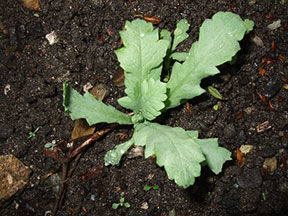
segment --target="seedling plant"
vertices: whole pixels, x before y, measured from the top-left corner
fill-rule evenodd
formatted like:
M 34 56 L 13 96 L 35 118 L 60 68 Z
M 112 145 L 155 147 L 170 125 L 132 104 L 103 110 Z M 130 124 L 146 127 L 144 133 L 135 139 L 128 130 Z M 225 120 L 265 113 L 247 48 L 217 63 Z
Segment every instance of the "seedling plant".
M 152 189 L 154 190 L 158 190 L 159 188 L 159 186 L 157 185 L 150 186 L 148 185 L 144 185 L 143 189 L 144 191 L 148 191 Z
M 202 79 L 219 73 L 218 66 L 231 60 L 240 49 L 239 41 L 243 38 L 245 34 L 252 30 L 254 23 L 249 20 L 243 21 L 240 16 L 229 12 L 218 12 L 210 19 L 206 19 L 200 29 L 198 41 L 194 42 L 188 52 L 176 52 L 176 47 L 188 37 L 189 23 L 184 19 L 179 21 L 173 35 L 168 31 L 164 29 L 159 33 L 159 29 L 154 29 L 152 24 L 138 18 L 131 22 L 127 21 L 124 29 L 120 34 L 124 47 L 115 51 L 125 75 L 126 96 L 117 100 L 122 107 L 133 111 L 133 115 L 126 114 L 97 100 L 88 91 L 82 96 L 65 81 L 63 85 L 64 105 L 65 109 L 73 120 L 83 118 L 91 125 L 103 122 L 110 123 L 117 123 L 123 125 L 133 125 L 134 133 L 130 140 L 116 146 L 105 155 L 105 165 L 116 165 L 120 163 L 121 158 L 129 149 L 132 145 L 145 146 L 145 158 L 155 155 L 157 164 L 165 169 L 169 178 L 184 188 L 193 185 L 196 177 L 200 176 L 201 166 L 205 164 L 216 174 L 220 173 L 224 162 L 231 159 L 231 153 L 224 148 L 219 146 L 216 138 L 198 139 L 198 131 L 184 129 L 180 127 L 173 127 L 162 125 L 154 121 L 157 117 L 167 110 L 178 106 L 190 99 L 202 94 L 205 90 L 199 86 Z M 166 73 L 165 80 L 161 80 L 162 71 Z
M 129 204 L 131 203 L 125 202 L 125 198 L 123 197 L 121 197 L 119 201 L 119 203 L 114 203 L 112 204 L 112 208 L 116 210 L 119 206 L 123 206 L 127 208 L 128 208 L 132 205 Z
M 52 149 L 56 147 L 57 141 L 56 140 L 52 140 L 52 141 L 45 144 L 45 148 L 50 149 Z
M 37 132 L 39 131 L 41 127 L 39 126 L 33 131 L 29 132 L 28 137 L 26 138 L 30 139 L 36 136 Z

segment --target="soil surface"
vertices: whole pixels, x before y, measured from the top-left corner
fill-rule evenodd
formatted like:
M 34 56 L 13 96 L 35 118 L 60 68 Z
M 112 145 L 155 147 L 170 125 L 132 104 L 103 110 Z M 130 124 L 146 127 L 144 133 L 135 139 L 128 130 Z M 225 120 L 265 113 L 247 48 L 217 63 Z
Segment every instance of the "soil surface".
M 219 101 L 207 93 L 190 101 L 190 111 L 183 105 L 167 112 L 156 121 L 172 126 L 180 126 L 188 130 L 198 130 L 201 138 L 218 137 L 220 145 L 231 151 L 233 160 L 226 163 L 220 175 L 213 174 L 207 167 L 203 167 L 202 174 L 196 181 L 194 185 L 185 190 L 168 179 L 164 169 L 157 166 L 153 158 L 136 157 L 132 159 L 125 156 L 118 167 L 103 167 L 103 159 L 106 152 L 120 143 L 119 132 L 131 135 L 132 127 L 118 127 L 103 138 L 95 143 L 83 153 L 73 175 L 69 180 L 63 206 L 59 209 L 57 215 L 129 215 L 133 216 L 214 215 L 287 215 L 288 207 L 288 173 L 286 161 L 288 154 L 288 90 L 284 88 L 288 78 L 288 64 L 286 60 L 288 56 L 288 2 L 267 0 L 259 1 L 250 1 L 238 0 L 234 1 L 208 0 L 199 1 L 177 0 L 149 0 L 143 1 L 129 0 L 83 0 L 79 1 L 61 0 L 40 0 L 40 12 L 23 7 L 20 1 L 2 1 L 0 3 L 0 21 L 2 26 L 0 32 L 0 111 L 0 154 L 12 153 L 33 170 L 29 184 L 22 194 L 12 199 L 10 204 L 0 210 L 0 215 L 48 215 L 56 203 L 60 184 L 61 172 L 55 174 L 47 179 L 43 179 L 44 175 L 57 168 L 57 162 L 43 154 L 44 145 L 53 140 L 63 139 L 66 145 L 70 140 L 74 122 L 65 114 L 62 105 L 62 82 L 67 79 L 74 88 L 83 93 L 83 86 L 89 82 L 93 85 L 104 83 L 109 90 L 109 94 L 103 101 L 122 111 L 127 112 L 117 104 L 117 99 L 124 95 L 124 87 L 118 87 L 111 81 L 120 68 L 113 50 L 121 47 L 119 32 L 123 27 L 126 20 L 133 20 L 135 15 L 158 16 L 162 21 L 154 27 L 173 30 L 180 19 L 186 18 L 190 24 L 189 37 L 177 50 L 186 51 L 197 38 L 200 26 L 205 18 L 209 18 L 218 11 L 231 11 L 240 15 L 243 19 L 248 18 L 255 22 L 254 30 L 241 41 L 241 48 L 235 65 L 226 64 L 220 67 L 221 74 L 204 80 L 201 85 L 205 88 L 211 85 L 218 89 L 227 100 Z M 252 145 L 253 149 L 245 155 L 245 166 L 239 167 L 236 157 L 237 149 L 242 145 Z M 274 157 L 278 160 L 275 172 L 263 168 L 264 159 Z M 55 44 L 50 46 L 45 36 L 55 30 L 60 40 Z M 130 205 L 129 209 L 121 205 L 116 211 L 112 207 L 112 203 L 118 203 L 122 196 Z M 267 26 L 277 20 L 281 20 L 281 26 L 270 31 Z M 145 185 L 158 185 L 159 189 L 143 190 Z M 34 137 L 28 139 L 29 132 L 34 131 L 37 127 L 41 127 Z M 267 120 L 267 124 L 262 131 L 256 127 Z M 92 170 L 97 170 L 96 175 L 87 175 Z M 80 145 L 83 141 L 73 142 L 74 147 Z M 266 101 L 262 101 L 259 95 L 266 96 Z M 97 128 L 108 127 L 100 124 Z M 212 108 L 217 104 L 218 110 Z

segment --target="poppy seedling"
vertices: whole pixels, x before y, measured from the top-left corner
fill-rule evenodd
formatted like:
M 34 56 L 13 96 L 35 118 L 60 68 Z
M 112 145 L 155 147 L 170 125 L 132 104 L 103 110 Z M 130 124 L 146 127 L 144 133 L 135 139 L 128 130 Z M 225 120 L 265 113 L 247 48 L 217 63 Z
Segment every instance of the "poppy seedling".
M 216 138 L 204 139 L 198 139 L 198 131 L 186 130 L 180 127 L 165 126 L 153 121 L 163 113 L 169 109 L 176 107 L 205 92 L 200 85 L 202 79 L 220 73 L 217 66 L 230 61 L 240 49 L 239 41 L 249 32 L 253 29 L 254 22 L 247 20 L 243 21 L 240 16 L 229 12 L 218 12 L 210 19 L 205 20 L 201 26 L 198 41 L 193 43 L 189 52 L 176 52 L 176 47 L 188 37 L 189 23 L 184 19 L 179 21 L 173 34 L 164 29 L 159 33 L 159 29 L 154 29 L 152 23 L 148 23 L 141 19 L 137 19 L 131 22 L 127 21 L 124 30 L 120 32 L 124 47 L 115 51 L 125 76 L 126 96 L 118 99 L 118 103 L 123 107 L 134 112 L 132 116 L 122 112 L 97 100 L 88 91 L 82 96 L 65 81 L 63 85 L 64 105 L 65 111 L 69 113 L 72 119 L 85 118 L 90 126 L 99 123 L 117 123 L 123 125 L 133 125 L 134 131 L 131 139 L 119 145 L 114 149 L 107 152 L 104 158 L 106 166 L 119 164 L 122 157 L 132 145 L 145 146 L 145 158 L 155 155 L 157 159 L 156 162 L 160 167 L 164 167 L 169 179 L 173 179 L 180 186 L 186 188 L 194 184 L 196 177 L 200 176 L 201 166 L 205 163 L 216 174 L 220 173 L 226 160 L 231 160 L 231 152 L 219 146 Z M 171 71 L 161 76 L 162 70 L 171 69 Z M 165 82 L 161 78 L 165 77 Z
M 159 186 L 158 185 L 148 186 L 150 185 L 145 185 L 143 188 L 144 191 L 148 191 L 152 189 L 155 190 L 159 189 Z
M 40 126 L 38 127 L 33 131 L 29 132 L 29 134 L 27 138 L 30 139 L 33 137 L 35 137 L 37 133 L 40 129 L 41 127 Z
M 125 202 L 125 198 L 123 197 L 121 197 L 119 201 L 119 203 L 114 203 L 112 204 L 112 208 L 116 210 L 119 206 L 123 206 L 127 208 L 128 208 L 132 205 L 129 204 L 131 203 Z

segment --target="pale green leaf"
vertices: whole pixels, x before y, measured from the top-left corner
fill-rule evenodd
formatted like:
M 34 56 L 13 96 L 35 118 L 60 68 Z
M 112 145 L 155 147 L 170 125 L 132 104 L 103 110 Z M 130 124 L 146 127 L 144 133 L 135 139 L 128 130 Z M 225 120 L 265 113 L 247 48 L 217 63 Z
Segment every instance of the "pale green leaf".
M 199 144 L 202 150 L 202 151 L 206 158 L 206 162 L 208 166 L 215 174 L 219 174 L 222 170 L 223 165 L 227 160 L 231 160 L 231 152 L 224 148 L 218 146 L 218 139 L 216 138 L 202 139 L 198 139 L 198 131 L 186 131 L 189 136 L 194 139 L 197 144 Z
M 195 178 L 196 177 L 200 176 L 201 168 L 200 162 L 201 164 L 205 159 L 200 146 L 197 142 L 197 139 L 190 137 L 185 130 L 179 127 L 173 127 L 165 126 L 155 123 L 151 123 L 147 122 L 145 123 L 136 125 L 135 129 L 134 136 L 135 145 L 145 146 L 145 156 L 146 158 L 154 154 L 156 155 L 157 159 L 157 164 L 164 167 L 168 175 L 169 179 L 174 179 L 177 184 L 185 188 L 189 186 L 194 184 Z
M 173 59 L 177 61 L 185 61 L 188 56 L 189 53 L 183 52 L 176 52 L 172 54 L 171 57 Z
M 174 51 L 179 44 L 189 37 L 189 35 L 185 32 L 187 32 L 190 26 L 186 19 L 181 19 L 177 24 L 176 28 L 174 32 L 174 38 L 172 48 L 172 52 Z
M 120 35 L 124 45 L 124 47 L 115 51 L 121 67 L 124 69 L 125 77 L 125 84 L 126 88 L 124 92 L 128 95 L 118 100 L 119 104 L 124 107 L 132 110 L 135 114 L 142 111 L 141 103 L 142 93 L 141 86 L 144 80 L 148 81 L 152 77 L 155 81 L 160 80 L 160 76 L 162 69 L 162 63 L 167 51 L 169 43 L 166 39 L 159 39 L 158 29 L 153 30 L 153 25 L 142 20 L 138 19 L 131 22 L 127 21 L 125 25 L 125 30 L 120 32 Z
M 203 78 L 219 73 L 219 70 L 215 67 L 231 60 L 234 55 L 240 50 L 239 42 L 244 36 L 248 32 L 253 28 L 253 21 L 247 21 L 243 22 L 239 15 L 234 14 L 230 12 L 219 12 L 210 19 L 205 20 L 200 29 L 199 40 L 192 45 L 187 58 L 184 63 L 175 62 L 172 71 L 171 78 L 167 84 L 168 99 L 166 103 L 168 109 L 180 105 L 184 99 L 190 99 L 203 93 L 205 90 L 200 87 L 200 83 Z
M 141 88 L 141 96 L 142 94 L 141 101 L 140 99 L 142 109 L 141 110 L 142 113 L 144 118 L 148 120 L 152 120 L 154 119 L 161 114 L 161 110 L 165 107 L 164 101 L 167 99 L 166 90 L 166 84 L 161 82 L 160 80 L 154 81 L 153 77 L 148 81 L 144 80 L 142 83 Z
M 124 205 L 126 208 L 130 208 L 131 207 L 130 203 L 126 202 L 125 201 Z
M 217 89 L 212 86 L 208 86 L 208 90 L 211 95 L 216 98 L 220 100 L 226 100 Z
M 112 208 L 116 210 L 118 208 L 120 204 L 118 203 L 113 203 L 112 206 Z
M 112 165 L 117 165 L 119 164 L 122 157 L 134 143 L 133 137 L 132 139 L 128 141 L 121 144 L 117 145 L 115 149 L 113 149 L 107 152 L 104 158 L 105 164 L 105 166 Z
M 63 84 L 63 104 L 65 111 L 69 113 L 72 120 L 83 118 L 86 119 L 89 125 L 94 125 L 94 124 L 103 122 L 108 123 L 132 124 L 130 116 L 119 111 L 114 108 L 114 107 L 106 105 L 100 101 L 95 99 L 93 95 L 88 92 L 86 92 L 83 96 L 75 90 L 65 81 Z
M 206 163 L 207 161 L 208 166 L 215 174 L 219 174 L 222 170 L 223 165 L 227 160 L 231 160 L 231 152 L 224 148 L 218 146 L 218 142 L 216 138 L 212 138 L 208 139 L 200 139 L 199 138 L 198 143 L 201 147 L 202 151 L 204 154 L 206 158 Z
M 171 32 L 167 31 L 169 30 L 163 29 L 162 29 L 160 33 L 160 38 L 168 41 L 169 43 L 168 49 L 170 49 L 172 41 Z
M 246 33 L 248 33 L 253 30 L 254 24 L 254 22 L 248 19 L 245 19 L 244 22 L 244 26 L 245 24 L 247 31 L 246 29 Z

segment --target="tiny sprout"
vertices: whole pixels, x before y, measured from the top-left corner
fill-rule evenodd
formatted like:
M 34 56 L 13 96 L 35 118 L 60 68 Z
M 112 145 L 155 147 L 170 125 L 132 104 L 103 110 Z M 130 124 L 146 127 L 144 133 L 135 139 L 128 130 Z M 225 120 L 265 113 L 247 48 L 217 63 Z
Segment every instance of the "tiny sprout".
M 41 127 L 40 126 L 36 128 L 34 132 L 33 131 L 29 132 L 29 134 L 28 139 L 32 139 L 31 138 L 36 136 L 36 134 L 39 130 Z
M 227 99 L 223 97 L 217 89 L 211 86 L 208 86 L 208 90 L 211 95 L 216 98 L 220 100 L 225 100 Z
M 49 149 L 52 148 L 53 149 L 56 145 L 57 141 L 56 143 L 56 140 L 52 140 L 52 142 L 51 143 L 47 143 L 45 144 L 45 148 Z
M 148 191 L 151 189 L 157 190 L 158 188 L 159 190 L 159 186 L 158 185 L 148 186 L 150 185 L 145 185 L 143 188 L 143 190 Z
M 112 204 L 112 208 L 116 210 L 119 206 L 123 206 L 127 208 L 128 208 L 132 205 L 129 204 L 131 203 L 125 202 L 125 198 L 123 197 L 121 197 L 119 201 L 119 203 L 114 203 Z

